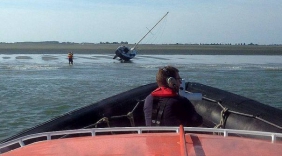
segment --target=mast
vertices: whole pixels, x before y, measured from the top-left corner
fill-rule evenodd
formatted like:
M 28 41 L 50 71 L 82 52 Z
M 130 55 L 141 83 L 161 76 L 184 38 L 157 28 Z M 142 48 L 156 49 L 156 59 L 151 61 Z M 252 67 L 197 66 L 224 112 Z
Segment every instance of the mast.
M 139 43 L 152 31 L 162 20 L 166 17 L 169 12 L 168 12 L 154 25 L 146 34 L 146 35 L 141 38 L 138 42 L 138 43 L 134 44 L 136 45 L 130 50 L 134 50 Z

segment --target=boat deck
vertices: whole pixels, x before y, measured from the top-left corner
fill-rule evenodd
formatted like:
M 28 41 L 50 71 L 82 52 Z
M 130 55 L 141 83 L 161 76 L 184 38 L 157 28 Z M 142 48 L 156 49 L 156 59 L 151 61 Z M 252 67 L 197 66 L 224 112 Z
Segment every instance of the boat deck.
M 0 145 L 0 149 L 4 156 L 21 155 L 56 155 L 65 156 L 94 155 L 190 155 L 203 155 L 205 156 L 212 155 L 279 155 L 282 151 L 282 142 L 276 140 L 282 138 L 282 134 L 278 133 L 223 129 L 188 127 L 126 127 L 124 128 L 100 128 L 73 130 L 54 132 L 50 132 L 35 134 L 20 138 Z M 251 135 L 264 136 L 266 140 L 246 138 L 247 137 L 238 137 L 238 135 Z M 11 147 L 19 147 L 12 150 Z M 12 151 L 5 151 L 5 149 L 9 149 Z

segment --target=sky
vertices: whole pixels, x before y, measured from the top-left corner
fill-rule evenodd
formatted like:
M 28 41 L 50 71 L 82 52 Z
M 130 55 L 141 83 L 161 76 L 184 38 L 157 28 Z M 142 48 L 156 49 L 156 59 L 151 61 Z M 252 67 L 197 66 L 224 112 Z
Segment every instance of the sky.
M 71 42 L 81 43 L 86 42 L 92 43 L 107 42 L 117 42 L 126 41 L 132 44 L 137 43 L 168 11 L 169 13 L 141 42 L 141 44 L 158 44 L 181 43 L 185 44 L 204 43 L 221 43 L 225 44 L 229 43 L 234 44 L 240 43 L 271 44 L 282 44 L 282 5 L 281 0 L 43 0 L 0 0 L 0 42 L 5 42 L 9 43 L 18 42 L 35 42 L 48 41 Z

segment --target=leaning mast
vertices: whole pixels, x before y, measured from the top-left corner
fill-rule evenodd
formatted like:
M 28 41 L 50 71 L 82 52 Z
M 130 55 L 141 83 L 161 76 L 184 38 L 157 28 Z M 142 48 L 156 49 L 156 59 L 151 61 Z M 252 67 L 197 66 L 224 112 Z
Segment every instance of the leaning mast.
M 151 32 L 163 19 L 167 16 L 169 12 L 168 12 L 154 25 L 146 34 L 146 35 L 141 38 L 138 42 L 139 43 L 134 44 L 136 45 L 130 50 L 134 50 L 137 45 Z

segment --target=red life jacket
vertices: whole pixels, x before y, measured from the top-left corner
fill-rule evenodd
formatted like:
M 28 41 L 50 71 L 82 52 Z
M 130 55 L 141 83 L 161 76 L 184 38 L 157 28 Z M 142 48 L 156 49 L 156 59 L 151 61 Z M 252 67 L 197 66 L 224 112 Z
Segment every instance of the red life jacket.
M 170 88 L 166 87 L 160 87 L 158 88 L 151 93 L 152 96 L 157 97 L 170 97 L 177 96 L 178 94 Z

